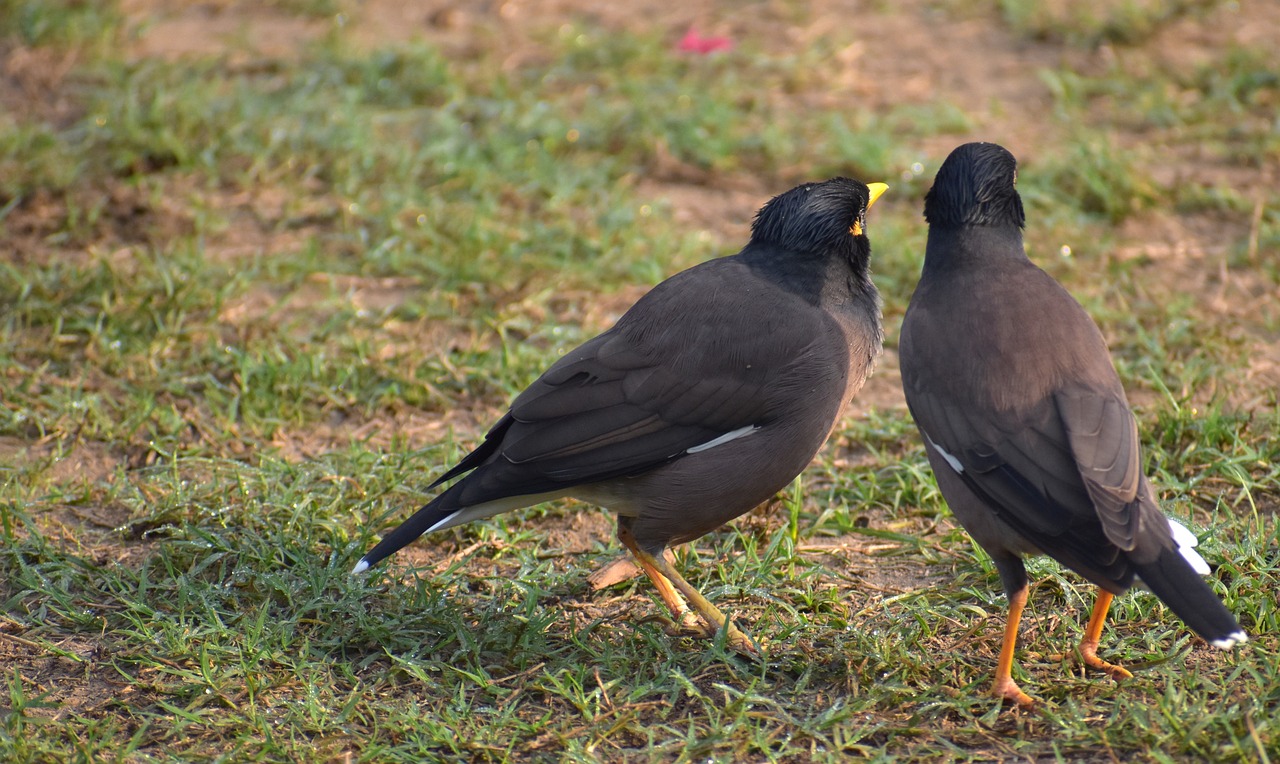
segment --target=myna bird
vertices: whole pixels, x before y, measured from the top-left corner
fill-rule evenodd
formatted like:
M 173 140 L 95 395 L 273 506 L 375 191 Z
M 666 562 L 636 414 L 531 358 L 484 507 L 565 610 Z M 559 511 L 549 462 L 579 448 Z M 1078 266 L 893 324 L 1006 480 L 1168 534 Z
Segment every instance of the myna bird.
M 929 232 L 922 275 L 903 322 L 899 352 L 904 391 L 942 493 L 957 518 L 994 561 L 1010 603 L 993 694 L 1025 706 L 1033 702 L 1011 678 L 1015 643 L 1029 583 L 1021 556 L 1045 553 L 1098 586 L 1097 600 L 1078 650 L 1085 664 L 1120 679 L 1132 674 L 1097 657 L 1099 638 L 1111 599 L 1140 582 L 1167 604 L 1195 633 L 1222 650 L 1248 638 L 1202 577 L 1210 568 L 1195 550 L 1196 536 L 1163 514 L 1142 471 L 1137 426 L 1100 331 L 1082 307 L 1058 283 L 1027 258 L 1023 245 L 1024 210 L 1015 186 L 1016 160 L 1006 149 L 992 143 L 972 143 L 956 148 L 943 164 L 924 203 Z
M 476 449 L 428 488 L 464 476 L 385 537 L 357 563 L 358 574 L 424 534 L 568 495 L 614 510 L 618 516 L 617 535 L 653 583 L 684 634 L 711 636 L 725 628 L 729 646 L 752 654 L 754 645 L 672 567 L 662 554 L 668 546 L 694 540 L 754 508 L 788 485 L 811 461 L 870 372 L 883 344 L 879 296 L 869 277 L 865 214 L 887 186 L 839 178 L 795 188 L 769 201 L 753 220 L 751 240 L 740 253 L 699 264 L 660 283 L 628 310 L 612 328 L 563 356 L 515 400 Z

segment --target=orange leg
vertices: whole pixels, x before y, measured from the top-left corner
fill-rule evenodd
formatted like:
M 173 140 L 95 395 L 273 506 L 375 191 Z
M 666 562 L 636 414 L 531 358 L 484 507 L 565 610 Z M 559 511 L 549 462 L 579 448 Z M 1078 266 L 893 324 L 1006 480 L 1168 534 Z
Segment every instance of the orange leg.
M 696 636 L 710 637 L 723 628 L 727 633 L 727 645 L 737 651 L 750 656 L 759 656 L 759 651 L 755 644 L 677 572 L 663 556 L 655 556 L 640 548 L 629 531 L 620 525 L 617 534 L 618 538 L 632 553 L 641 567 L 653 582 L 664 602 L 679 621 L 680 627 L 695 632 Z
M 1132 674 L 1122 667 L 1106 662 L 1097 656 L 1097 649 L 1099 645 L 1101 634 L 1110 605 L 1114 597 L 1112 593 L 1099 587 L 1097 598 L 1083 638 L 1079 646 L 1079 650 L 1086 666 L 1106 672 L 1115 680 L 1131 678 Z
M 1025 586 L 1009 595 L 1008 615 L 997 669 L 992 691 L 994 695 L 1024 707 L 1028 707 L 1034 704 L 1034 700 L 1020 689 L 1011 676 L 1020 621 L 1028 596 L 1028 590 Z
M 634 557 L 642 570 L 653 583 L 660 597 L 676 619 L 675 625 L 678 632 L 709 638 L 714 636 L 715 628 L 701 621 L 696 613 L 690 610 L 686 601 L 674 587 L 669 579 L 663 575 L 653 563 L 653 557 L 639 548 L 630 532 L 619 525 L 617 536 Z

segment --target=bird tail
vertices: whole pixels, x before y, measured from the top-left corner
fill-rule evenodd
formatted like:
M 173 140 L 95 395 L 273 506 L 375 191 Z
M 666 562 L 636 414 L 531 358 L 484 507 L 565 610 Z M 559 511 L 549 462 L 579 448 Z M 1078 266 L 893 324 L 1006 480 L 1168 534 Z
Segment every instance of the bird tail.
M 466 508 L 457 506 L 452 489 L 442 494 L 421 508 L 414 514 L 388 534 L 375 546 L 361 558 L 352 571 L 352 575 L 362 573 L 376 563 L 395 553 L 427 532 L 456 524 L 448 521 L 455 520 L 464 522 L 456 517 Z
M 1136 571 L 1142 582 L 1167 605 L 1189 628 L 1215 647 L 1228 650 L 1236 644 L 1245 642 L 1249 639 L 1234 617 L 1178 549 L 1166 547 L 1153 562 L 1136 566 Z

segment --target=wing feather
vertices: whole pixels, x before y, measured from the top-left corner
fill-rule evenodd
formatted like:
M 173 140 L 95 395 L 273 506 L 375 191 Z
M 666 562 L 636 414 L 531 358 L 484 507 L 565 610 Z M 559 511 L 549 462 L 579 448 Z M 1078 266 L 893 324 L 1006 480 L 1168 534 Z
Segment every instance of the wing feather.
M 778 415 L 779 392 L 796 376 L 842 386 L 847 378 L 847 345 L 834 319 L 778 298 L 778 315 L 761 316 L 751 289 L 741 288 L 754 277 L 745 267 L 726 258 L 702 266 L 698 298 L 691 300 L 684 286 L 691 270 L 672 278 L 645 296 L 613 328 L 562 357 L 515 400 L 498 428 L 463 463 L 475 469 L 464 501 L 469 505 L 519 493 L 538 494 L 645 472 L 737 429 L 764 425 Z M 716 278 L 735 285 L 732 289 L 707 288 Z M 843 363 L 845 368 L 827 373 L 825 366 Z

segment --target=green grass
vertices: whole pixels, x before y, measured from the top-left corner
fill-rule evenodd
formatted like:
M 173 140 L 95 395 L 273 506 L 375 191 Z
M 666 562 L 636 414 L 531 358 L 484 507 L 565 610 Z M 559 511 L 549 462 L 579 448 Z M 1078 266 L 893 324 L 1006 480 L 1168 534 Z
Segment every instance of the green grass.
M 1274 362 L 1280 195 L 1264 173 L 1278 146 L 1273 122 L 1280 86 L 1270 52 L 1228 43 L 1174 70 L 1153 70 L 1147 53 L 1180 18 L 1230 12 L 1215 3 L 1110 3 L 1069 19 L 1058 6 L 970 1 L 935 11 L 1009 35 L 1008 56 L 1042 45 L 1067 58 L 1116 44 L 1116 58 L 1088 67 L 1020 68 L 1049 106 L 1024 109 L 965 97 L 880 102 L 832 63 L 860 39 L 843 23 L 805 45 L 783 44 L 780 27 L 817 23 L 820 13 L 785 9 L 735 32 L 736 48 L 708 58 L 675 54 L 672 30 L 638 17 L 622 29 L 588 15 L 523 23 L 516 67 L 499 21 L 468 15 L 464 32 L 370 42 L 327 0 L 277 2 L 258 12 L 300 24 L 291 51 L 262 53 L 234 31 L 221 55 L 172 60 L 129 53 L 148 28 L 111 5 L 70 1 L 3 5 L 0 60 L 37 62 L 0 89 L 0 635 L 0 759 L 7 761 L 619 761 L 989 760 L 994 758 L 1259 761 L 1280 756 L 1277 580 L 1280 438 Z M 429 537 L 365 579 L 347 573 L 376 537 L 426 498 L 421 489 L 476 442 L 508 401 L 558 355 L 605 328 L 648 284 L 743 243 L 753 206 L 801 181 L 841 173 L 892 184 L 869 221 L 891 352 L 923 255 L 922 195 L 951 145 L 986 137 L 991 122 L 1035 119 L 1020 174 L 1032 255 L 1076 294 L 1102 325 L 1139 418 L 1148 467 L 1168 512 L 1196 526 L 1218 590 L 1255 639 L 1229 656 L 1205 648 L 1150 594 L 1117 600 L 1102 654 L 1139 670 L 1124 686 L 1079 672 L 1070 655 L 1093 600 L 1088 586 L 1050 561 L 1036 560 L 1017 678 L 1044 702 L 1034 713 L 1004 711 L 987 696 L 1005 610 L 994 568 L 948 515 L 904 407 L 883 388 L 779 502 L 678 551 L 688 578 L 768 645 L 764 662 L 744 661 L 717 644 L 669 637 L 649 617 L 662 607 L 643 579 L 592 592 L 584 576 L 618 553 L 606 512 L 560 501 Z M 870 94 L 864 108 L 830 94 Z
M 1167 24 L 1185 17 L 1196 19 L 1202 18 L 1206 9 L 1224 5 L 1218 0 L 1107 0 L 1086 4 L 1063 2 L 1032 2 L 1028 0 L 1000 0 L 998 4 L 1008 23 L 1021 33 L 1043 40 L 1068 42 L 1075 45 L 1094 46 L 1105 44 L 1135 45 L 1149 41 Z

